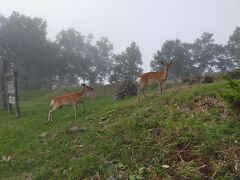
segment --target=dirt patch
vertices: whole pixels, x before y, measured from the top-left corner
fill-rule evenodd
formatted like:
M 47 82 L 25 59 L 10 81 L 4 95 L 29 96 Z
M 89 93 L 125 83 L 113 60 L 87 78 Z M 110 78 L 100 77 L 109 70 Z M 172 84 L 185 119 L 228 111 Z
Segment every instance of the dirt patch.
M 76 133 L 78 132 L 82 133 L 87 131 L 87 129 L 88 128 L 79 126 L 75 126 L 70 128 L 66 131 L 70 133 Z
M 193 161 L 198 167 L 199 172 L 200 172 L 206 176 L 210 176 L 213 172 L 213 170 L 212 170 L 209 158 L 204 156 L 201 156 L 193 154 L 191 150 L 187 150 L 183 151 L 178 154 L 179 158 L 178 160 L 182 162 L 182 163 L 187 162 Z
M 163 134 L 163 132 L 160 127 L 155 126 L 152 130 L 152 131 L 156 137 L 157 137 L 161 138 Z
M 225 105 L 224 101 L 217 99 L 219 98 L 211 97 L 204 97 L 204 98 L 200 100 L 197 104 L 196 109 L 196 111 L 201 113 L 201 112 L 205 111 L 209 108 L 213 107 L 217 107 L 219 110 L 221 114 L 221 115 L 226 116 L 228 115 L 227 109 Z
M 177 104 L 178 105 L 178 109 L 180 109 L 183 113 L 190 114 L 194 112 L 198 113 L 202 113 L 205 112 L 211 108 L 215 108 L 214 107 L 218 109 L 221 116 L 224 118 L 228 116 L 229 116 L 229 111 L 228 113 L 227 107 L 223 100 L 220 99 L 216 97 L 205 96 L 201 98 L 196 98 L 193 103 L 187 105 L 183 105 Z

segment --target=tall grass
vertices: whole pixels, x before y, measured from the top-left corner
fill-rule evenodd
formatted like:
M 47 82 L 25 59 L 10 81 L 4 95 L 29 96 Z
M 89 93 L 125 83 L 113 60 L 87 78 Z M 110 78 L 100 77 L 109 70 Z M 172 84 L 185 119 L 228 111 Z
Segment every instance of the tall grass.
M 240 122 L 236 117 L 226 113 L 228 109 L 222 106 L 222 100 L 218 95 L 227 85 L 221 81 L 215 84 L 175 87 L 165 90 L 163 96 L 155 96 L 156 89 L 150 89 L 148 93 L 149 102 L 142 98 L 138 104 L 135 97 L 127 97 L 123 101 L 112 102 L 111 89 L 107 87 L 97 87 L 96 90 L 99 95 L 95 100 L 89 98 L 86 102 L 87 111 L 84 115 L 80 104 L 78 110 L 78 118 L 74 119 L 73 107 L 65 107 L 54 114 L 54 122 L 48 126 L 46 123 L 50 100 L 55 96 L 67 91 L 65 90 L 44 92 L 40 91 L 21 93 L 21 104 L 22 117 L 18 119 L 4 111 L 0 110 L 0 156 L 11 156 L 10 162 L 0 161 L 0 179 L 81 179 L 86 178 L 105 179 L 111 176 L 120 179 L 151 179 L 155 178 L 162 179 L 209 179 L 213 178 L 220 179 L 237 179 L 240 175 L 239 157 L 240 153 Z M 86 132 L 70 133 L 69 129 L 74 126 L 87 128 Z M 46 138 L 39 137 L 44 132 L 49 132 Z

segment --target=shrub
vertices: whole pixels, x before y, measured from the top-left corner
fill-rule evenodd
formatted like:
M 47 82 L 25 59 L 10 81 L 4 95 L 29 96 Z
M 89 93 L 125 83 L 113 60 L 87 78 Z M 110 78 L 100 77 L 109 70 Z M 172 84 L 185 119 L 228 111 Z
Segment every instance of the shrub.
M 228 71 L 228 76 L 232 79 L 240 79 L 240 69 L 236 69 L 236 70 L 229 72 Z
M 220 94 L 220 95 L 228 104 L 231 109 L 238 114 L 240 114 L 240 84 L 234 81 L 229 77 L 224 78 L 228 81 L 229 88 L 225 90 L 225 91 Z M 239 75 L 240 77 L 240 71 L 238 71 Z
M 201 83 L 210 83 L 214 82 L 214 77 L 213 76 L 209 76 L 207 75 L 203 77 L 201 81 Z

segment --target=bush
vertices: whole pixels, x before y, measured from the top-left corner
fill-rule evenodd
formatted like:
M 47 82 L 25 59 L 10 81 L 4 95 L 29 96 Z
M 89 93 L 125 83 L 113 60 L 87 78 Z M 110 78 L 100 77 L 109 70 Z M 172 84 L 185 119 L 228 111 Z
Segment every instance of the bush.
M 215 80 L 213 76 L 209 76 L 207 75 L 203 77 L 201 81 L 201 83 L 211 83 L 215 81 L 213 80 Z
M 214 76 L 204 75 L 206 76 L 197 75 L 195 76 L 183 77 L 181 78 L 182 84 L 186 84 L 190 85 L 198 83 L 210 83 L 214 82 L 215 79 Z
M 225 90 L 225 91 L 220 94 L 220 95 L 227 103 L 232 110 L 238 114 L 240 114 L 240 84 L 234 81 L 229 77 L 224 78 L 228 81 L 229 88 Z M 239 73 L 240 75 L 240 70 Z
M 228 76 L 232 79 L 240 79 L 240 69 L 236 69 L 236 70 L 229 72 L 228 71 Z

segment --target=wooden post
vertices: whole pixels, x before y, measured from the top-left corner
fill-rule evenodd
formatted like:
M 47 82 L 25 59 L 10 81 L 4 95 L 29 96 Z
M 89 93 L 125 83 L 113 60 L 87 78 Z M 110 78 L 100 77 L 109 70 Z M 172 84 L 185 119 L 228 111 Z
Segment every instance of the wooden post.
M 18 94 L 17 77 L 17 72 L 12 72 L 14 73 L 9 73 L 5 74 L 5 86 L 7 90 L 6 91 L 6 96 L 8 108 L 8 111 L 11 113 L 13 113 L 13 105 L 15 106 L 15 110 L 16 118 L 19 118 L 20 116 L 19 99 Z
M 0 100 L 1 100 L 0 105 L 2 107 L 5 109 L 7 109 L 8 108 L 6 96 L 6 86 L 5 86 L 6 84 L 5 79 L 6 81 L 5 76 L 6 72 L 7 74 L 8 66 L 8 61 L 6 59 L 2 59 L 1 63 L 0 76 L 0 97 L 1 95 Z
M 14 86 L 15 94 L 15 103 L 16 111 L 15 109 L 16 113 L 16 117 L 19 118 L 20 116 L 19 100 L 18 91 L 17 76 L 17 72 L 14 72 L 13 75 Z

